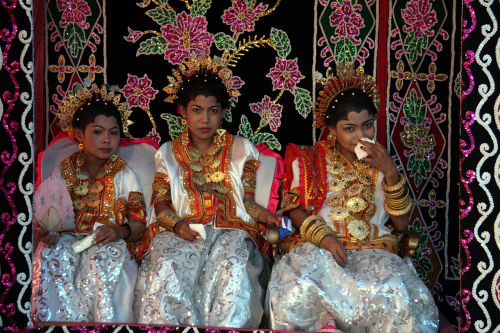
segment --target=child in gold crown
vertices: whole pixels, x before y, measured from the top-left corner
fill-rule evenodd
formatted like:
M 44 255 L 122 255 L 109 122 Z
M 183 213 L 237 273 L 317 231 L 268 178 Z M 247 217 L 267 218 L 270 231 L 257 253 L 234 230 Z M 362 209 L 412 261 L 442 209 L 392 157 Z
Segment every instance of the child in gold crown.
M 90 322 L 132 322 L 133 290 L 137 275 L 138 267 L 133 257 L 134 242 L 140 240 L 145 230 L 146 210 L 142 188 L 135 173 L 120 156 L 116 154 L 123 132 L 127 133 L 127 119 L 130 112 L 125 103 L 119 103 L 120 95 L 112 92 L 104 85 L 101 89 L 94 85 L 89 88 L 84 88 L 66 98 L 60 106 L 58 114 L 60 126 L 67 135 L 56 139 L 44 153 L 42 160 L 63 152 L 72 152 L 57 165 L 49 178 L 61 178 L 67 189 L 74 213 L 74 221 L 64 221 L 64 233 L 37 227 L 40 241 L 34 255 L 33 292 L 33 315 L 35 320 L 43 321 Z M 41 182 L 39 189 L 45 185 Z
M 286 149 L 283 210 L 288 212 L 297 232 L 283 241 L 282 248 L 286 253 L 274 266 L 268 288 L 268 308 L 272 329 L 316 331 L 325 326 L 325 331 L 338 329 L 347 332 L 437 332 L 438 310 L 429 291 L 418 277 L 411 261 L 405 261 L 397 255 L 397 239 L 386 225 L 388 218 L 399 232 L 407 229 L 412 202 L 404 175 L 398 172 L 387 149 L 375 141 L 375 123 L 378 110 L 378 91 L 372 78 L 364 74 L 361 68 L 339 67 L 337 76 L 328 78 L 314 110 L 315 126 L 330 130 L 329 138 L 311 147 L 290 144 Z
M 258 279 L 266 263 L 264 257 L 258 252 L 266 249 L 266 242 L 261 233 L 266 224 L 279 224 L 278 218 L 267 209 L 255 202 L 256 171 L 259 167 L 259 150 L 248 140 L 232 135 L 221 129 L 224 114 L 230 105 L 230 99 L 237 96 L 238 91 L 232 87 L 231 71 L 206 55 L 198 59 L 187 59 L 174 74 L 176 78 L 166 90 L 171 96 L 166 100 L 177 103 L 179 112 L 187 126 L 182 134 L 173 140 L 162 145 L 156 155 L 156 173 L 153 185 L 153 196 L 157 221 L 148 227 L 152 240 L 150 248 L 142 262 L 136 291 L 134 310 L 138 323 L 172 324 L 229 327 L 258 327 L 263 313 L 263 289 Z

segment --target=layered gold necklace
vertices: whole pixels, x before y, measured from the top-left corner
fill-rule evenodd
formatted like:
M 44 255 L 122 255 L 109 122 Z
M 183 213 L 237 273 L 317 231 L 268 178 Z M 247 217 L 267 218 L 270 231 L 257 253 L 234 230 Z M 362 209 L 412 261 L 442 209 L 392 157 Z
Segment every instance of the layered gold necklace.
M 200 191 L 209 192 L 213 191 L 223 194 L 227 194 L 230 190 L 230 188 L 224 185 L 225 174 L 221 171 L 222 167 L 222 152 L 227 143 L 227 134 L 225 131 L 219 132 L 215 137 L 210 147 L 204 155 L 190 142 L 188 130 L 182 134 L 181 142 L 188 158 L 188 166 L 192 172 L 192 180 Z
M 75 164 L 76 164 L 75 173 L 77 181 L 72 187 L 71 190 L 74 195 L 74 206 L 77 212 L 79 212 L 85 209 L 92 211 L 97 211 L 101 200 L 101 194 L 105 185 L 103 182 L 105 176 L 113 170 L 113 163 L 118 157 L 118 155 L 114 154 L 110 157 L 96 175 L 95 178 L 91 178 L 87 170 L 84 170 L 84 158 L 83 151 L 81 151 L 77 154 Z
M 338 224 L 337 228 L 341 228 L 342 222 L 347 226 L 347 231 L 355 238 L 359 240 L 364 240 L 369 233 L 370 229 L 368 224 L 374 213 L 375 206 L 374 189 L 375 191 L 374 173 L 374 169 L 367 163 L 362 160 L 357 160 L 352 164 L 341 154 L 336 150 L 334 144 L 330 143 L 326 150 L 328 158 L 330 162 L 327 166 L 327 172 L 331 175 L 331 179 L 327 185 L 330 195 L 326 201 L 327 206 L 332 207 L 329 216 L 335 225 Z

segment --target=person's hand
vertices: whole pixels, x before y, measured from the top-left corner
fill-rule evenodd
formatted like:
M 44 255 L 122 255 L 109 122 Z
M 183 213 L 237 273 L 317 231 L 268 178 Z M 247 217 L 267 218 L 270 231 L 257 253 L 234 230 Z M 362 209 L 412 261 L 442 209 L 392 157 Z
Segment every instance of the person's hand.
M 102 225 L 104 226 L 100 226 L 96 229 L 96 233 L 94 236 L 94 240 L 97 245 L 102 246 L 111 242 L 114 242 L 120 239 L 124 239 L 129 236 L 130 230 L 127 226 L 117 226 L 117 227 L 106 225 Z
M 177 223 L 176 224 L 174 228 L 174 232 L 182 238 L 189 241 L 193 241 L 198 237 L 200 237 L 200 234 L 189 227 L 189 222 L 185 221 L 181 221 Z
M 378 142 L 373 143 L 362 141 L 362 145 L 361 149 L 367 152 L 368 156 L 363 159 L 373 167 L 381 171 L 385 175 L 399 174 L 396 167 L 388 150 Z
M 271 224 L 275 225 L 279 228 L 281 220 L 281 218 L 266 209 L 266 210 L 261 211 L 259 215 L 259 221 L 266 224 L 271 225 Z
M 58 233 L 58 232 L 53 231 L 49 231 L 41 227 L 38 228 L 39 236 L 40 241 L 41 241 L 48 245 L 53 245 L 57 243 L 59 234 Z
M 333 256 L 336 261 L 340 266 L 344 266 L 348 264 L 347 253 L 344 247 L 335 236 L 331 235 L 327 235 L 321 240 L 320 247 L 330 252 Z

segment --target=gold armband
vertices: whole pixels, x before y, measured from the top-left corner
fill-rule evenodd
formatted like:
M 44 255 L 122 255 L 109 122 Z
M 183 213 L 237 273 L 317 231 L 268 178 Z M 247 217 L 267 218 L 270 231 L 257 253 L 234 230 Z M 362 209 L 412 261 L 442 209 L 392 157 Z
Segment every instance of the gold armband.
M 168 229 L 173 230 L 175 226 L 178 222 L 182 221 L 183 219 L 176 214 L 175 212 L 168 208 L 163 210 L 157 215 L 157 220 L 160 225 Z
M 244 205 L 247 212 L 257 223 L 259 221 L 259 217 L 261 212 L 266 210 L 267 209 L 261 206 L 261 205 L 257 203 L 253 200 L 244 200 Z

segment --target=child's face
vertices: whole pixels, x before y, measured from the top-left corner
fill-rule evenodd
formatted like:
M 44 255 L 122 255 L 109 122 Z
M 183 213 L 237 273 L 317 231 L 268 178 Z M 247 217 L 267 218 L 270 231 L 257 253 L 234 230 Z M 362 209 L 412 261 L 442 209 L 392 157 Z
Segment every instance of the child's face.
M 370 139 L 373 139 L 375 135 L 375 116 L 370 113 L 365 109 L 358 113 L 354 111 L 349 112 L 347 116 L 347 120 L 339 120 L 335 126 L 329 126 L 329 129 L 337 136 L 337 149 L 345 155 L 348 153 L 355 154 L 354 149 L 361 138 L 366 137 Z
M 224 117 L 225 110 L 222 110 L 221 105 L 217 100 L 215 96 L 209 96 L 199 95 L 193 100 L 189 101 L 187 107 L 181 107 L 180 110 L 181 114 L 186 120 L 191 133 L 191 138 L 194 145 L 196 146 L 198 142 L 205 141 L 211 142 Z
M 107 160 L 111 155 L 115 153 L 119 145 L 120 137 L 120 129 L 116 117 L 109 117 L 102 115 L 98 115 L 94 120 L 94 122 L 89 123 L 83 132 L 81 131 L 76 132 L 77 139 L 84 145 L 84 150 L 86 154 L 94 157 L 100 160 Z

